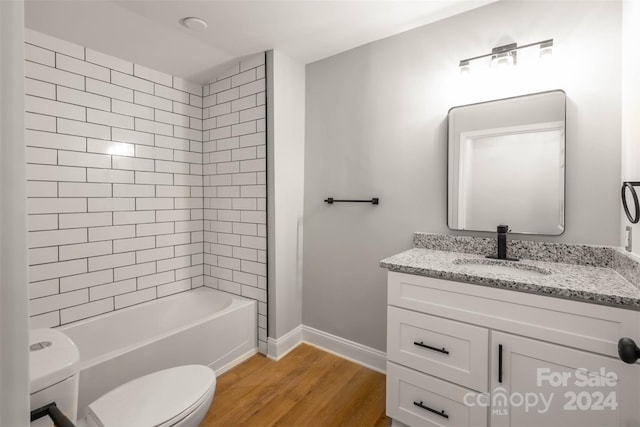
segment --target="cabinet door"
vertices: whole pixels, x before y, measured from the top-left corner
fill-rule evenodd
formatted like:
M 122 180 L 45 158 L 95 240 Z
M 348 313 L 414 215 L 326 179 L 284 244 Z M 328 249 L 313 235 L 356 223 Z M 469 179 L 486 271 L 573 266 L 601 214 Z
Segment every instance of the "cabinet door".
M 620 360 L 544 342 L 492 331 L 490 357 L 490 399 L 485 399 L 490 405 L 490 423 L 492 427 L 512 426 L 517 427 L 574 427 L 593 427 L 639 426 L 640 422 L 638 418 L 640 367 L 636 365 L 627 365 Z

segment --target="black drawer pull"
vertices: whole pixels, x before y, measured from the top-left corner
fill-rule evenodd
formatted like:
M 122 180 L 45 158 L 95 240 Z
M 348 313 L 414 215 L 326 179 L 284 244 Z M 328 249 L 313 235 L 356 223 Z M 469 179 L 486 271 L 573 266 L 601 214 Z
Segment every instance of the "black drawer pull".
M 439 411 L 433 409 L 425 405 L 424 405 L 422 401 L 418 402 L 413 402 L 414 405 L 447 419 L 449 418 L 449 415 L 445 414 L 445 410 Z
M 425 348 L 435 351 L 445 354 L 449 354 L 449 350 L 448 352 L 444 347 L 440 349 L 438 348 L 427 345 L 422 342 L 420 342 L 414 341 L 414 345 Z

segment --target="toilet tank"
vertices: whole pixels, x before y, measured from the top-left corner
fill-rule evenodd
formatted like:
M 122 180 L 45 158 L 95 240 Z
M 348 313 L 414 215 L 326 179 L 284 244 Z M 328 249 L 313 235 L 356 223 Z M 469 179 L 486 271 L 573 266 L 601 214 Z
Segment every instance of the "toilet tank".
M 74 343 L 63 333 L 57 330 L 44 328 L 31 330 L 29 342 L 30 376 L 30 401 L 31 411 L 54 401 L 57 406 L 74 424 L 77 420 L 79 352 Z M 54 425 L 49 417 L 44 417 L 31 423 L 31 427 L 48 427 Z

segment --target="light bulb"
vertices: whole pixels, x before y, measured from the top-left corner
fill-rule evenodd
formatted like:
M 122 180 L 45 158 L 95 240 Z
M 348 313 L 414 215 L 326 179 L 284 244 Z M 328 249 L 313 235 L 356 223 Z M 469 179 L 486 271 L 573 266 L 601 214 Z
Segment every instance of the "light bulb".
M 496 55 L 492 57 L 491 63 L 491 67 L 494 68 L 509 68 L 513 66 L 514 64 L 514 58 L 512 55 L 508 54 L 506 54 L 501 55 Z
M 469 61 L 461 61 L 460 64 L 460 74 L 463 75 L 469 75 L 471 72 L 471 67 Z
M 539 57 L 544 60 L 550 58 L 553 54 L 553 46 L 552 44 L 544 45 L 544 44 L 540 46 Z

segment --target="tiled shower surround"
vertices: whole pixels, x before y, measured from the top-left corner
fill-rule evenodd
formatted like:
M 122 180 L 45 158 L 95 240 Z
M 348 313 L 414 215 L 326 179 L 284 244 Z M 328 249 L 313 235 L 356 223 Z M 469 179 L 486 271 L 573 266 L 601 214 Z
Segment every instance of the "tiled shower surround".
M 216 81 L 204 86 L 203 111 L 203 136 L 204 228 L 204 282 L 206 286 L 258 300 L 258 334 L 260 351 L 266 353 L 267 328 L 266 213 L 266 154 L 265 55 L 261 54 L 240 62 L 218 77 Z
M 32 327 L 61 325 L 204 285 L 259 300 L 260 350 L 266 349 L 266 232 L 264 58 L 263 53 L 240 63 L 211 84 L 202 86 L 26 29 L 25 95 L 28 196 L 30 309 Z

